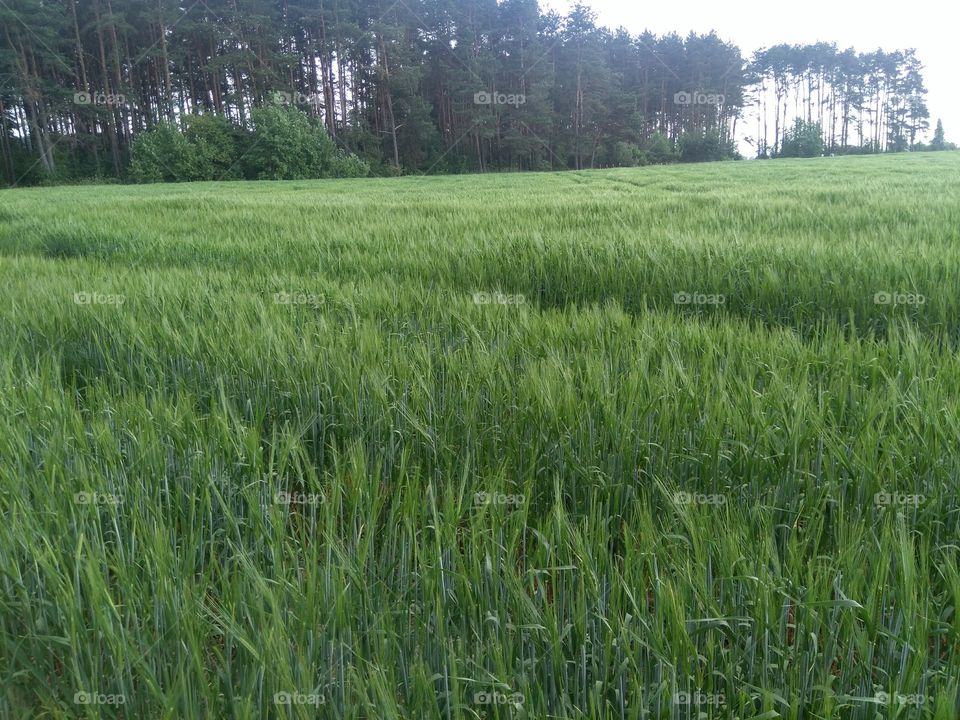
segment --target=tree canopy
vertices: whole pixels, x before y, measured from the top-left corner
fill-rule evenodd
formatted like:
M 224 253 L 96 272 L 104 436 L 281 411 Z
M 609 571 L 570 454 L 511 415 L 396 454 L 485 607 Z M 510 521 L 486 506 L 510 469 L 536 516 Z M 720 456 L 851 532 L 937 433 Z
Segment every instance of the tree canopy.
M 600 27 L 589 7 L 577 4 L 566 16 L 542 11 L 535 0 L 206 0 L 202 2 L 115 0 L 20 0 L 0 6 L 0 175 L 8 185 L 81 179 L 192 179 L 284 177 L 584 168 L 733 157 L 737 125 L 749 107 L 758 110 L 756 136 L 750 138 L 760 158 L 781 154 L 794 118 L 821 125 L 825 152 L 874 152 L 914 147 L 928 123 L 921 67 L 913 50 L 861 54 L 826 44 L 766 47 L 745 60 L 739 48 L 715 35 L 638 34 Z

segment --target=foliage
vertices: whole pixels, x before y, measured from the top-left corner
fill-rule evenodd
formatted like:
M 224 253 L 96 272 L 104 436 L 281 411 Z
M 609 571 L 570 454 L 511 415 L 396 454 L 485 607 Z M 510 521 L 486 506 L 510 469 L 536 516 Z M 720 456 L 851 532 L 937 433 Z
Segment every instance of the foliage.
M 935 130 L 935 132 L 928 149 L 932 151 L 956 150 L 958 146 L 954 143 L 946 141 L 942 121 L 938 119 Z
M 254 140 L 245 158 L 251 175 L 257 179 L 282 180 L 317 178 L 329 176 L 336 148 L 333 142 L 322 128 L 305 113 L 295 108 L 278 105 L 270 105 L 253 110 Z
M 735 150 L 732 143 L 724 139 L 718 131 L 689 131 L 682 134 L 678 141 L 680 161 L 685 162 L 704 162 L 731 159 L 735 156 Z
M 929 116 L 921 63 L 914 49 L 858 53 L 852 48 L 841 50 L 833 43 L 818 42 L 814 44 L 779 44 L 758 50 L 752 58 L 747 71 L 758 91 L 754 96 L 755 110 L 762 119 L 762 128 L 757 139 L 757 157 L 783 155 L 782 146 L 790 129 L 787 113 L 789 107 L 798 108 L 807 124 L 816 123 L 821 126 L 823 142 L 832 155 L 905 150 L 916 144 L 920 134 L 927 129 Z
M 178 182 L 200 180 L 224 180 L 248 178 L 282 180 L 334 177 L 362 177 L 370 174 L 369 165 L 357 157 L 336 148 L 324 129 L 303 112 L 294 108 L 274 105 L 253 110 L 255 130 L 248 135 L 224 118 L 211 115 L 187 116 L 182 133 L 174 123 L 161 123 L 139 137 L 133 147 L 133 178 L 139 182 Z
M 934 136 L 930 144 L 930 150 L 936 151 L 945 150 L 946 148 L 945 135 L 942 120 L 938 119 L 935 130 Z
M 797 117 L 791 130 L 786 133 L 779 155 L 783 157 L 818 157 L 822 155 L 824 150 L 822 131 L 819 123 L 811 123 Z
M 15 184 L 71 182 L 81 178 L 167 177 L 202 179 L 250 177 L 314 177 L 362 172 L 364 166 L 336 160 L 324 139 L 277 116 L 266 118 L 259 111 L 273 99 L 307 113 L 341 150 L 362 159 L 375 175 L 467 173 L 497 170 L 563 170 L 675 162 L 683 138 L 685 161 L 735 156 L 731 150 L 717 147 L 717 138 L 730 138 L 750 103 L 762 119 L 755 145 L 758 157 L 777 156 L 790 126 L 786 108 L 795 108 L 807 122 L 820 123 L 829 153 L 878 152 L 915 148 L 929 125 L 922 65 L 913 49 L 858 52 L 826 43 L 766 46 L 745 60 L 740 48 L 712 32 L 656 35 L 602 27 L 590 7 L 578 2 L 564 14 L 541 8 L 535 0 L 460 2 L 453 0 L 358 0 L 277 6 L 264 0 L 207 0 L 182 7 L 173 2 L 45 2 L 22 0 L 0 6 L 0 182 Z M 131 169 L 130 159 L 139 135 L 162 122 L 193 122 L 204 136 L 187 165 L 153 156 Z M 243 161 L 259 116 L 313 149 L 304 158 L 285 145 L 257 146 L 253 165 Z M 191 118 L 221 117 L 241 130 L 235 133 L 211 121 Z
M 661 133 L 655 132 L 650 135 L 644 142 L 641 148 L 644 164 L 665 164 L 678 161 L 679 157 L 672 147 L 668 138 Z
M 160 122 L 150 129 L 138 135 L 131 149 L 131 176 L 138 182 L 144 183 L 165 182 L 182 182 L 195 179 L 199 173 L 195 156 L 190 142 L 173 122 Z
M 203 115 L 190 115 L 185 118 L 184 136 L 191 145 L 191 152 L 194 158 L 195 174 L 191 179 L 204 180 L 226 180 L 241 179 L 243 175 L 240 160 L 245 149 L 252 142 L 240 129 L 221 116 L 207 114 Z
M 330 167 L 330 173 L 331 177 L 348 178 L 366 177 L 370 175 L 371 170 L 369 164 L 365 161 L 352 154 L 347 153 L 342 150 L 337 149 L 332 157 Z

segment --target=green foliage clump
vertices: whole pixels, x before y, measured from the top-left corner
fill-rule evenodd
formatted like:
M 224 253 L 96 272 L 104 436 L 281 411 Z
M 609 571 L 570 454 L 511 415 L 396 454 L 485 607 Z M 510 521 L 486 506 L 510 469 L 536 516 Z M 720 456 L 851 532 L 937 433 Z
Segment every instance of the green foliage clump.
M 733 144 L 727 140 L 716 130 L 706 130 L 704 131 L 692 131 L 683 133 L 678 140 L 679 156 L 681 162 L 703 162 L 716 161 L 735 158 L 736 154 Z
M 293 107 L 274 104 L 254 109 L 251 114 L 254 126 L 254 139 L 246 158 L 249 174 L 256 179 L 269 180 L 289 180 L 319 178 L 329 176 L 336 150 L 335 145 L 322 127 L 305 113 Z
M 243 178 L 242 169 L 240 162 L 242 151 L 249 141 L 242 131 L 224 117 L 211 114 L 191 115 L 186 118 L 184 135 L 192 147 L 195 170 L 192 180 L 230 180 Z
M 824 147 L 822 128 L 819 123 L 809 122 L 797 117 L 793 126 L 786 134 L 779 153 L 780 157 L 818 157 L 823 155 Z
M 679 158 L 670 141 L 666 136 L 658 132 L 654 132 L 645 140 L 641 147 L 642 155 L 645 164 L 664 164 L 678 162 Z
M 193 149 L 190 142 L 173 122 L 164 121 L 137 136 L 131 148 L 131 176 L 137 182 L 144 183 L 167 182 L 182 182 L 195 179 L 196 170 Z
M 335 177 L 345 178 L 352 177 L 365 177 L 370 175 L 371 171 L 370 165 L 365 161 L 355 155 L 338 149 L 334 154 L 331 163 L 331 168 L 330 176 Z
M 137 137 L 132 148 L 131 176 L 137 182 L 172 182 L 249 179 L 276 180 L 311 179 L 329 177 L 362 177 L 371 174 L 368 162 L 337 148 L 321 124 L 296 108 L 274 105 L 252 110 L 254 130 L 248 134 L 223 117 L 214 115 L 190 115 L 183 120 L 183 130 L 171 122 L 160 123 Z

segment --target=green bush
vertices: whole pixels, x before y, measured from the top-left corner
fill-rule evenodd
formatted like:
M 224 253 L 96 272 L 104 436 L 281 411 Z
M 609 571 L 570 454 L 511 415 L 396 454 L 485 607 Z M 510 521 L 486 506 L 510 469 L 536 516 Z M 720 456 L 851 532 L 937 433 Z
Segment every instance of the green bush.
M 792 129 L 787 132 L 779 154 L 782 157 L 818 157 L 822 155 L 824 147 L 821 127 L 819 123 L 813 123 L 797 118 Z
M 351 177 L 368 177 L 371 173 L 371 169 L 369 163 L 354 155 L 338 149 L 334 154 L 331 166 L 331 176 L 336 177 L 344 178 Z
M 139 135 L 132 146 L 131 175 L 136 182 L 170 182 L 249 179 L 285 180 L 331 177 L 363 177 L 372 174 L 369 162 L 337 148 L 322 126 L 306 114 L 294 108 L 272 105 L 251 111 L 255 130 L 249 134 L 223 117 L 214 115 L 192 115 L 185 117 L 182 131 L 173 123 L 161 123 Z
M 717 130 L 708 130 L 700 132 L 686 132 L 682 134 L 678 142 L 680 162 L 697 162 L 718 161 L 735 157 L 735 151 L 731 143 L 723 138 Z
M 137 136 L 131 147 L 131 175 L 136 182 L 144 183 L 159 182 L 181 182 L 193 179 L 197 173 L 193 149 L 187 139 L 172 122 L 162 122 Z
M 251 148 L 246 157 L 251 176 L 257 179 L 274 180 L 289 180 L 318 178 L 330 176 L 333 169 L 336 147 L 324 129 L 305 113 L 292 107 L 270 105 L 251 111 L 255 130 Z
M 632 167 L 642 164 L 643 156 L 642 151 L 636 144 L 625 141 L 616 141 L 611 145 L 607 146 L 601 150 L 599 154 L 601 166 L 628 167 Z
M 202 180 L 227 180 L 242 179 L 241 150 L 245 140 L 243 132 L 224 117 L 210 114 L 190 115 L 186 117 L 184 135 L 192 147 L 194 162 L 194 175 L 189 179 Z
M 658 132 L 654 132 L 643 143 L 641 147 L 642 157 L 643 164 L 663 164 L 676 162 L 678 157 L 672 146 L 670 140 L 664 135 Z

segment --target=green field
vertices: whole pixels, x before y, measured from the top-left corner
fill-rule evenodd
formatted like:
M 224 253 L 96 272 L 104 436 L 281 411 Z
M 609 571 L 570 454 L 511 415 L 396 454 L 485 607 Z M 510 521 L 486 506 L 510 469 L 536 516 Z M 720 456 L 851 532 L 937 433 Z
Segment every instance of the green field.
M 0 192 L 0 718 L 685 718 L 958 718 L 960 702 L 960 153 L 935 153 L 556 173 L 301 182 L 39 188 Z

